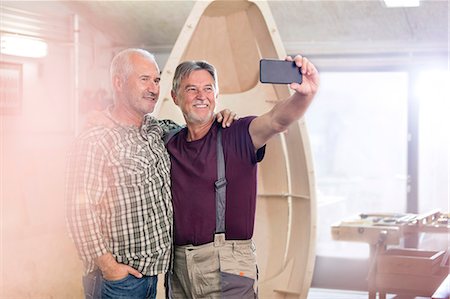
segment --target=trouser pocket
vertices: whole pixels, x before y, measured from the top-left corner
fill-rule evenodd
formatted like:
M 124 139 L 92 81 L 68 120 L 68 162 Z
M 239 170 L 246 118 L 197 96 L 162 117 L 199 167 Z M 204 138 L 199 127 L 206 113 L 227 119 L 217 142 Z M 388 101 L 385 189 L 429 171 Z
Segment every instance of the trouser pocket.
M 99 270 L 93 270 L 95 271 L 89 273 L 84 276 L 83 277 L 83 287 L 84 291 L 85 299 L 100 299 L 101 297 L 102 279 L 101 274 Z
M 114 281 L 110 281 L 103 279 L 102 294 L 102 299 L 133 299 L 152 298 L 156 298 L 156 292 L 157 276 L 145 276 L 141 278 L 137 278 L 134 276 L 129 274 L 129 275 L 122 279 Z
M 220 250 L 220 257 L 221 287 L 223 298 L 257 298 L 257 270 L 255 249 L 252 243 L 247 244 L 234 244 L 226 250 Z
M 188 271 L 192 285 L 194 296 L 194 298 L 218 298 L 217 295 L 220 291 L 219 286 L 220 286 L 219 263 L 217 251 L 213 248 L 205 248 L 203 249 L 187 253 L 187 258 L 189 267 Z
M 221 272 L 221 282 L 222 298 L 245 298 L 252 299 L 256 298 L 256 294 L 254 288 L 255 280 L 251 278 L 228 273 L 226 272 Z

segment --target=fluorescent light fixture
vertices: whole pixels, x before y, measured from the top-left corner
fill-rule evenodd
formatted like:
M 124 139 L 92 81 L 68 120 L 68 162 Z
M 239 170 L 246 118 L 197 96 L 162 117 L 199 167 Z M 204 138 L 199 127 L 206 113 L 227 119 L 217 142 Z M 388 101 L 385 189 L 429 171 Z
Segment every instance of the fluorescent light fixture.
M 47 43 L 41 40 L 31 38 L 18 35 L 3 35 L 0 37 L 1 41 L 1 45 L 0 52 L 1 54 L 17 56 L 36 58 L 45 57 L 47 54 Z
M 419 7 L 420 3 L 420 0 L 384 0 L 386 7 Z

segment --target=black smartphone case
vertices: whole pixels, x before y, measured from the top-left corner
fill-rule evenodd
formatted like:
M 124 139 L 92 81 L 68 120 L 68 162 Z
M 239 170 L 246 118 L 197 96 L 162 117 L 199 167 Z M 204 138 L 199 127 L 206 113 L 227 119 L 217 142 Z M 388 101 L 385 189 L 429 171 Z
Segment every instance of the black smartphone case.
M 298 83 L 302 83 L 302 77 L 301 70 L 296 66 L 294 62 L 280 60 L 264 59 L 260 59 L 260 79 L 261 83 L 282 84 L 289 84 L 294 82 Z

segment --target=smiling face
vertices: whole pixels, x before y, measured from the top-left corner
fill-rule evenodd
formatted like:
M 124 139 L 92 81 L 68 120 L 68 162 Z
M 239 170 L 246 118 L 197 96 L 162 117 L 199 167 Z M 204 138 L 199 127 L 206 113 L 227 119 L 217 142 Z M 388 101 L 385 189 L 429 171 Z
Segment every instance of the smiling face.
M 190 74 L 181 80 L 179 88 L 177 92 L 172 94 L 175 104 L 179 106 L 182 111 L 187 124 L 204 124 L 210 122 L 214 119 L 214 112 L 216 104 L 216 92 L 214 79 L 208 71 L 201 69 L 192 71 Z
M 160 71 L 155 61 L 149 58 L 136 54 L 130 55 L 130 67 L 128 72 L 122 76 L 117 76 L 115 79 L 115 84 L 118 97 L 118 104 L 121 108 L 126 110 L 128 114 L 134 118 L 142 119 L 145 114 L 153 112 L 153 111 L 158 99 L 160 90 Z

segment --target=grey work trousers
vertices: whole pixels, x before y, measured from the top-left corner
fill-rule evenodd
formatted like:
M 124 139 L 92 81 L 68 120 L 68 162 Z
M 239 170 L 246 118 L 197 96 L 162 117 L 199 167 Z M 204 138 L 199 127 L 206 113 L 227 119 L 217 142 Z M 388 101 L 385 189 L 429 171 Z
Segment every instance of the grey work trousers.
M 171 293 L 172 298 L 251 298 L 257 298 L 257 269 L 255 247 L 252 240 L 225 240 L 224 234 L 216 234 L 214 242 L 198 246 L 189 245 L 183 246 L 175 246 L 173 272 L 170 279 Z

